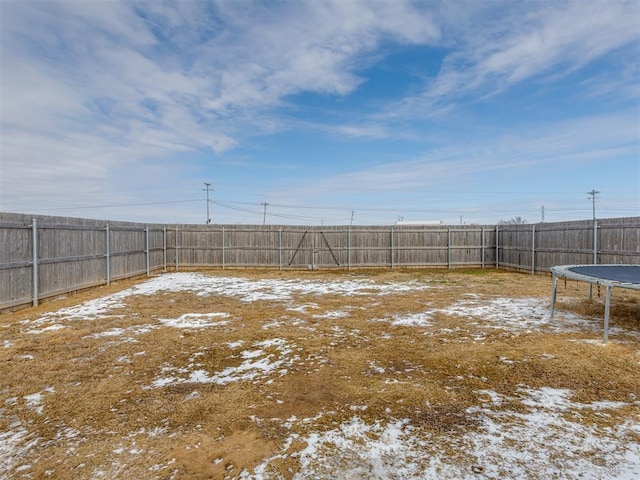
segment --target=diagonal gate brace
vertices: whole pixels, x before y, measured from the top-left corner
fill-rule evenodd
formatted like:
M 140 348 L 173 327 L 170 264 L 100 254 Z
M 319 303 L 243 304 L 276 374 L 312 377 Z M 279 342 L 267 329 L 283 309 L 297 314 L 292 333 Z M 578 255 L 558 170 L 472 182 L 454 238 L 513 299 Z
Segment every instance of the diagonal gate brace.
M 309 231 L 305 231 L 294 253 L 288 265 L 291 266 L 291 265 L 295 258 L 308 232 Z
M 340 264 L 337 259 L 326 237 L 324 233 L 324 232 L 321 231 L 322 238 L 323 238 L 326 245 L 333 258 L 335 263 L 339 266 Z

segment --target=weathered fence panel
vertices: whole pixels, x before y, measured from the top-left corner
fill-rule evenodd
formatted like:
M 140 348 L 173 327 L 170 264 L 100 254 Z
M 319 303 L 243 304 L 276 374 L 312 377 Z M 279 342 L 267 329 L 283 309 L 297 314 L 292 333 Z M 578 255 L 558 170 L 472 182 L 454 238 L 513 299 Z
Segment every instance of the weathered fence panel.
M 583 221 L 513 225 L 499 225 L 498 230 L 498 245 L 499 267 L 546 272 L 554 265 L 583 264 L 640 264 L 640 217 L 628 217 L 630 218 L 602 219 L 595 221 Z
M 600 263 L 605 264 L 627 264 L 632 263 L 636 264 L 640 263 L 640 219 L 637 219 L 636 223 L 630 222 L 606 222 L 598 221 L 599 229 L 598 244 Z
M 0 310 L 31 303 L 37 305 L 39 300 L 64 293 L 107 283 L 114 279 L 124 278 L 147 273 L 165 267 L 164 231 L 162 227 L 150 228 L 144 225 L 125 222 L 106 222 L 98 220 L 0 213 Z
M 103 229 L 98 226 L 44 223 L 36 225 L 38 229 L 38 290 L 40 297 L 44 298 L 78 289 L 77 285 L 86 286 L 94 286 L 104 283 L 105 277 L 104 257 L 105 237 Z
M 0 229 L 0 287 L 2 294 L 0 298 L 3 304 L 9 306 L 17 305 L 30 301 L 32 289 L 32 260 L 33 256 L 32 227 L 16 221 L 14 222 L 5 222 L 6 227 Z
M 388 267 L 393 266 L 392 257 L 392 230 L 388 227 L 367 227 L 363 228 L 353 227 L 351 230 L 351 266 L 356 268 L 369 266 Z
M 278 269 L 436 267 L 508 268 L 532 272 L 548 272 L 552 265 L 603 263 L 640 264 L 640 217 L 571 222 L 488 226 L 332 226 L 313 227 L 274 225 L 147 225 L 138 223 L 0 213 L 0 310 L 31 303 L 37 305 L 39 299 L 128 277 L 162 271 L 203 267 L 210 268 L 274 268 Z

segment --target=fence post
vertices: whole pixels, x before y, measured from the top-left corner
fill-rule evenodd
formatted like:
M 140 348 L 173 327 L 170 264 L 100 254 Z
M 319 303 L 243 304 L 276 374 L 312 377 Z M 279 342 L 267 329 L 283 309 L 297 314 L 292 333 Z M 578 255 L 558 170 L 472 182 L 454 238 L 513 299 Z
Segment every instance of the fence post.
M 279 231 L 279 248 L 278 246 L 279 254 L 279 270 L 282 270 L 282 228 L 279 228 L 278 233 Z
M 105 246 L 106 268 L 106 285 L 110 285 L 111 278 L 110 269 L 110 227 L 108 222 L 105 227 L 105 236 L 106 234 L 105 242 Z
M 593 234 L 593 262 L 594 264 L 598 264 L 598 253 L 597 255 L 598 247 L 598 237 L 597 233 L 598 227 L 597 220 L 594 219 Z
M 33 256 L 32 263 L 32 280 L 33 296 L 32 303 L 35 308 L 39 305 L 38 280 L 38 242 L 37 221 L 34 217 L 32 220 L 32 252 Z
M 226 242 L 225 235 L 225 228 L 223 225 L 222 230 L 222 268 L 224 271 L 225 267 L 225 240 Z
M 166 226 L 163 226 L 163 272 L 167 272 L 167 231 Z
M 310 251 L 311 261 L 311 269 L 314 270 L 316 269 L 316 262 L 315 239 L 316 235 L 315 234 L 315 230 L 312 230 L 311 233 Z
M 485 228 L 483 225 L 481 228 L 481 268 L 484 269 L 485 267 Z
M 451 227 L 447 227 L 447 266 L 450 270 L 451 266 Z
M 496 248 L 496 252 L 495 254 L 496 258 L 495 263 L 496 261 L 496 269 L 500 268 L 499 267 L 499 227 L 500 226 L 496 225 L 495 235 L 496 237 L 495 242 Z
M 393 270 L 394 266 L 394 239 L 393 234 L 394 230 L 392 225 L 390 232 L 390 245 L 391 263 L 391 267 Z
M 536 234 L 535 224 L 533 224 L 532 227 L 532 250 L 531 269 L 531 273 L 535 275 L 535 232 Z
M 178 227 L 176 224 L 175 231 L 175 267 L 176 271 L 178 271 L 179 265 L 179 248 L 178 231 Z
M 352 269 L 351 268 L 351 226 L 348 227 L 347 244 L 347 262 L 348 270 Z
M 145 228 L 145 243 L 146 265 L 146 272 L 147 276 L 150 276 L 150 261 L 149 240 L 149 229 L 148 224 Z

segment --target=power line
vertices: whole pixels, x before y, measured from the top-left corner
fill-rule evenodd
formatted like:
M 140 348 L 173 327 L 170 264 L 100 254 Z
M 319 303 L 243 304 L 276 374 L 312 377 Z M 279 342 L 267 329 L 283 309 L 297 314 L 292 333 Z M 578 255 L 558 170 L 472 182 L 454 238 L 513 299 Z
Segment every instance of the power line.
M 383 213 L 387 212 L 394 213 L 400 211 L 407 213 L 450 213 L 454 214 L 465 213 L 484 213 L 488 212 L 495 213 L 516 213 L 520 212 L 527 213 L 532 213 L 539 212 L 539 207 L 533 207 L 524 209 L 520 208 L 495 208 L 491 209 L 481 208 L 434 208 L 426 209 L 406 208 L 400 205 L 396 207 L 380 208 L 358 208 L 358 211 L 374 213 Z M 276 208 L 304 210 L 334 210 L 352 213 L 353 208 L 324 205 L 284 204 L 267 203 L 268 206 Z M 256 203 L 236 201 L 230 201 L 220 205 L 228 206 L 233 205 L 265 206 L 265 203 Z M 577 207 L 573 208 L 565 207 L 560 208 L 550 208 L 545 210 L 550 211 L 584 211 L 585 207 Z
M 321 220 L 320 217 L 315 217 L 302 215 L 282 214 L 271 212 L 268 214 L 273 217 L 296 220 L 313 221 Z M 258 215 L 264 213 L 257 210 L 251 210 L 235 206 L 234 205 L 221 202 L 212 201 L 212 203 L 221 207 L 224 208 L 240 212 Z M 331 217 L 333 218 L 322 217 L 326 219 L 333 220 L 344 220 L 340 217 Z M 262 205 L 260 204 L 251 204 L 254 205 Z
M 267 205 L 272 208 L 268 212 L 272 217 L 305 222 L 316 222 L 321 221 L 353 223 L 356 209 L 359 213 L 359 223 L 364 224 L 369 223 L 370 218 L 372 224 L 380 223 L 380 220 L 373 220 L 374 217 L 386 214 L 395 216 L 400 212 L 404 215 L 452 216 L 470 218 L 491 215 L 527 215 L 540 214 L 540 208 L 539 204 L 530 208 L 514 208 L 506 205 L 503 207 L 499 202 L 493 209 L 490 205 L 485 208 L 454 208 L 447 206 L 440 208 L 407 208 L 402 205 L 390 207 L 366 207 L 327 205 L 255 203 L 239 201 L 214 201 L 209 198 L 210 182 L 205 182 L 203 190 L 207 191 L 207 221 L 211 223 L 210 212 L 210 205 L 218 205 L 223 208 L 258 216 L 262 213 L 264 225 L 266 222 Z M 201 202 L 201 199 L 193 199 L 96 205 L 83 205 L 72 207 L 50 207 L 31 210 L 35 213 L 41 211 L 54 211 L 83 210 L 178 204 Z M 593 189 L 588 195 L 593 204 L 588 207 L 584 204 L 568 202 L 559 203 L 555 205 L 544 205 L 544 214 L 566 214 L 591 211 L 594 219 L 596 215 L 595 208 L 595 200 L 600 198 L 599 191 Z M 639 209 L 619 204 L 601 206 L 600 214 L 606 213 L 613 214 L 637 214 Z M 319 210 L 334 211 L 338 214 L 329 216 Z M 285 213 L 288 209 L 298 211 Z M 306 210 L 310 215 L 305 214 Z
M 86 205 L 82 206 L 68 207 L 52 207 L 48 208 L 28 209 L 33 212 L 42 211 L 73 210 L 82 209 L 91 209 L 114 208 L 126 207 L 141 206 L 161 205 L 168 204 L 175 204 L 197 202 L 201 202 L 201 199 L 191 199 L 189 200 L 180 200 L 170 201 L 150 202 L 137 203 L 121 204 L 97 205 L 90 206 Z M 9 211 L 12 212 L 19 212 L 17 211 Z
M 540 212 L 539 208 L 534 207 L 530 208 L 454 208 L 408 209 L 402 206 L 398 206 L 394 208 L 358 208 L 358 211 L 370 213 L 395 213 L 399 211 L 406 213 L 451 214 L 461 215 L 461 213 L 469 214 L 506 213 L 529 213 Z M 113 208 L 177 204 L 201 202 L 201 198 L 181 200 L 95 205 L 85 205 L 70 207 L 56 207 L 29 209 L 33 211 L 46 211 Z M 209 200 L 210 204 L 218 205 L 222 207 L 256 215 L 264 214 L 264 207 L 260 210 L 255 210 L 239 207 L 242 205 L 260 207 L 265 203 L 234 202 L 224 202 Z M 305 210 L 333 210 L 351 213 L 356 211 L 352 208 L 329 206 L 287 205 L 267 203 L 272 207 Z M 545 206 L 545 213 L 550 212 L 560 213 L 565 212 L 578 212 L 592 210 L 587 207 L 551 207 Z M 614 206 L 601 208 L 605 212 L 625 212 L 634 213 L 638 209 Z M 270 215 L 285 218 L 300 218 L 305 219 L 322 218 L 312 216 L 279 214 L 270 211 Z
M 540 213 L 539 207 L 535 206 L 526 209 L 516 208 L 434 208 L 427 209 L 417 208 L 408 208 L 402 205 L 392 207 L 381 208 L 362 207 L 358 207 L 357 211 L 365 212 L 382 213 L 386 212 L 395 213 L 399 211 L 407 213 L 450 213 L 454 214 L 465 213 L 484 213 L 488 212 L 495 213 Z M 285 209 L 310 210 L 333 210 L 345 212 L 351 212 L 357 209 L 352 206 L 320 205 L 268 203 L 270 207 Z M 585 211 L 585 206 L 545 208 L 545 211 Z M 246 205 L 255 206 L 263 206 L 263 203 L 257 203 L 238 201 L 229 201 L 224 204 Z M 581 205 L 577 201 L 575 205 Z

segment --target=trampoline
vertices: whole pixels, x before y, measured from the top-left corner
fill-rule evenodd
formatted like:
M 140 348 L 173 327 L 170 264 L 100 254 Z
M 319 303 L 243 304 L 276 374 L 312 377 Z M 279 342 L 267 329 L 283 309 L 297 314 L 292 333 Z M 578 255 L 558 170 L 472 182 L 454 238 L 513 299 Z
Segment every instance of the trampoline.
M 600 286 L 606 287 L 604 321 L 604 342 L 606 343 L 608 339 L 608 334 L 610 307 L 611 288 L 616 287 L 640 290 L 640 265 L 564 265 L 562 266 L 555 266 L 550 269 L 553 277 L 551 311 L 551 318 L 554 314 L 557 288 L 557 281 L 558 277 L 573 279 L 586 282 Z

